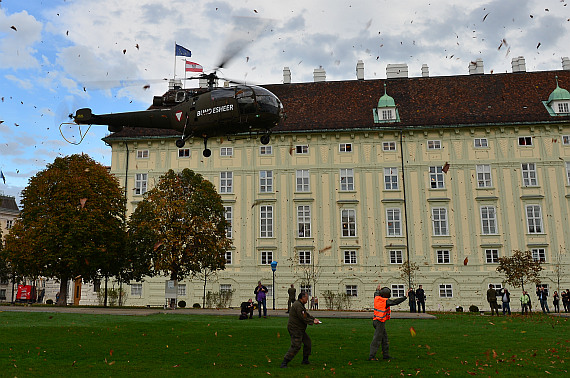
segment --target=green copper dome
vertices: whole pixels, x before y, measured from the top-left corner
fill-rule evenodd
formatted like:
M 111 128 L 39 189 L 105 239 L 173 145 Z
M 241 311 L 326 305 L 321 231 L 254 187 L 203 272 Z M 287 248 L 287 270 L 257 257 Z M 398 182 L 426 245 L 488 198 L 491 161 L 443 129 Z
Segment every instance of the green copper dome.
M 380 98 L 378 102 L 378 108 L 393 107 L 397 106 L 396 105 L 394 100 L 391 96 L 387 95 L 386 90 L 386 84 L 384 84 L 385 90 L 385 94 L 382 96 Z
M 548 101 L 549 102 L 557 100 L 570 100 L 570 92 L 567 90 L 559 87 L 558 84 L 558 79 L 556 76 L 556 82 L 557 86 L 555 90 L 550 94 Z

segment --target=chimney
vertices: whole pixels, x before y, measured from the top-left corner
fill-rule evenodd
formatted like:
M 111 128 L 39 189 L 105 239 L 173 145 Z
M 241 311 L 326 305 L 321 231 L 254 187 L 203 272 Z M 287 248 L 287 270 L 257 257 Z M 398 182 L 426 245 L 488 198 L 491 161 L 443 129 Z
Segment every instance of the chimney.
M 358 60 L 356 67 L 356 75 L 358 80 L 364 80 L 364 64 L 362 60 Z
M 421 73 L 422 71 L 422 77 L 429 77 L 429 69 L 427 64 L 422 64 Z
M 388 64 L 386 70 L 386 75 L 388 79 L 399 78 L 407 78 L 408 76 L 408 68 L 407 64 Z
M 290 67 L 284 67 L 283 72 L 283 83 L 286 84 L 290 84 L 291 82 L 291 72 L 289 68 Z
M 469 74 L 484 74 L 484 70 L 483 61 L 481 58 L 477 58 L 475 62 L 471 61 L 469 65 Z
M 183 88 L 182 87 L 182 83 L 180 79 L 170 79 L 168 85 L 169 83 L 169 90 L 174 90 Z
M 512 61 L 512 72 L 526 72 L 526 68 L 525 59 L 523 56 L 518 56 L 520 57 L 513 58 Z
M 207 79 L 201 78 L 199 80 L 199 88 L 208 88 L 208 83 Z
M 568 57 L 563 57 L 562 60 L 562 69 L 565 70 L 570 70 L 570 58 Z
M 321 66 L 318 68 L 314 69 L 314 82 L 322 82 L 326 81 L 326 72 Z

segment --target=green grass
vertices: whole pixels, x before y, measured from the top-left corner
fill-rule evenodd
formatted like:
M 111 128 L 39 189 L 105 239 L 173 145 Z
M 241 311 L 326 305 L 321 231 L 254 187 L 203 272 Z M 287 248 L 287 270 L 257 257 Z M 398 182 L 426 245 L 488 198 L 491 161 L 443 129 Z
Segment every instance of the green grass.
M 412 320 L 392 319 L 387 323 L 392 361 L 366 361 L 373 332 L 372 320 L 323 318 L 323 325 L 309 327 L 308 332 L 313 342 L 312 365 L 301 365 L 301 352 L 290 364 L 290 369 L 280 369 L 279 365 L 290 344 L 285 317 L 240 321 L 234 317 L 167 314 L 146 316 L 83 315 L 59 313 L 30 313 L 0 312 L 0 376 L 12 377 L 41 376 L 169 376 L 268 376 L 375 376 L 468 376 L 475 375 L 524 376 L 547 375 L 560 376 L 567 372 L 566 361 L 570 362 L 570 333 L 567 319 L 536 314 L 531 317 L 494 317 L 471 314 L 437 314 L 438 320 Z M 415 328 L 417 336 L 411 337 L 410 326 Z

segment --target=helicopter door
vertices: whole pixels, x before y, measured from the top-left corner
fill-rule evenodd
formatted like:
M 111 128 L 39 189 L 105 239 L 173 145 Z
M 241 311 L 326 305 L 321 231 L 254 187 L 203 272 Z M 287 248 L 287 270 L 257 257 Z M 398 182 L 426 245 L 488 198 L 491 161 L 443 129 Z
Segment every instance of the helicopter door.
M 236 91 L 236 98 L 238 103 L 239 111 L 240 115 L 254 114 L 256 111 L 255 97 L 252 89 L 244 86 L 245 87 L 238 87 Z

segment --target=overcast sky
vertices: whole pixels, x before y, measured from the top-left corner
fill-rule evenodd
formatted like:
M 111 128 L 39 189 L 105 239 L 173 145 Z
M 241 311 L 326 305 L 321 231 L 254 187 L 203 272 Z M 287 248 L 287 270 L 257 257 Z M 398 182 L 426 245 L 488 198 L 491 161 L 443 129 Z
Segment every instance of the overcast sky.
M 570 56 L 570 0 L 490 0 L 486 1 L 418 0 L 391 1 L 387 0 L 290 0 L 286 1 L 172 0 L 162 2 L 153 0 L 0 0 L 0 163 L 0 167 L 6 178 L 6 185 L 0 179 L 0 192 L 17 197 L 32 176 L 57 157 L 77 153 L 86 153 L 105 165 L 110 165 L 111 149 L 100 140 L 107 134 L 105 126 L 93 126 L 77 146 L 66 141 L 79 142 L 87 127 L 62 127 L 58 125 L 79 107 L 90 107 L 96 113 L 142 110 L 151 104 L 153 95 L 162 95 L 168 87 L 160 79 L 173 77 L 176 63 L 176 76 L 183 76 L 183 60 L 174 58 L 175 42 L 192 51 L 191 61 L 201 64 L 206 71 L 214 68 L 228 54 L 238 51 L 222 72 L 225 77 L 257 84 L 282 83 L 283 66 L 291 67 L 293 82 L 313 81 L 313 69 L 323 66 L 329 80 L 354 80 L 356 61 L 364 60 L 366 80 L 386 78 L 386 64 L 393 63 L 408 63 L 410 76 L 421 76 L 421 64 L 428 64 L 430 76 L 467 75 L 470 61 L 482 57 L 486 74 L 510 72 L 512 57 L 525 56 L 527 71 L 561 70 L 561 57 Z

